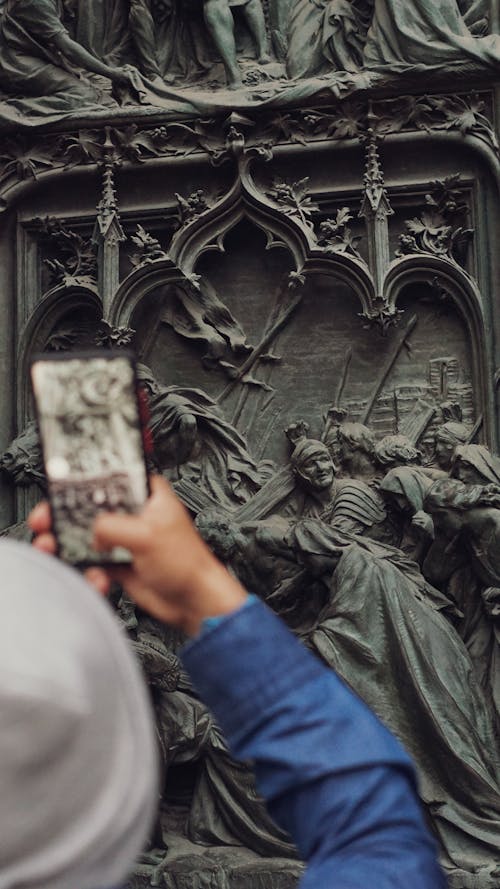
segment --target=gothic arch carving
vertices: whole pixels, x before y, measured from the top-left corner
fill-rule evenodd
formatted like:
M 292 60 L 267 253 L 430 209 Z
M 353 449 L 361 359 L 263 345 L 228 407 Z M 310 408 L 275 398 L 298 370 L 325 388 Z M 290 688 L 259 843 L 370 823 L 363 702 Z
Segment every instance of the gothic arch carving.
M 25 420 L 30 396 L 29 369 L 30 361 L 35 353 L 43 350 L 46 346 L 48 335 L 65 315 L 72 314 L 79 309 L 88 310 L 89 314 L 95 313 L 96 321 L 101 317 L 102 309 L 96 287 L 80 284 L 59 285 L 46 292 L 31 315 L 21 332 L 19 341 L 17 378 L 19 382 L 18 401 L 18 421 Z

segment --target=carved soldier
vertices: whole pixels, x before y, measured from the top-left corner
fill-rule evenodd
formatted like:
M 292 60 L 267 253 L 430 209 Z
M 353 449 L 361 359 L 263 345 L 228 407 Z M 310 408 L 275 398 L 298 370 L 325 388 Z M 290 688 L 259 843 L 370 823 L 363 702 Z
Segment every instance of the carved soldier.
M 363 478 L 355 476 L 336 478 L 337 470 L 327 446 L 322 442 L 306 437 L 307 425 L 299 422 L 287 428 L 287 435 L 295 445 L 289 460 L 299 483 L 305 494 L 301 502 L 294 504 L 296 514 L 318 517 L 336 527 L 353 534 L 366 534 L 390 543 L 393 539 L 393 530 L 386 521 L 387 515 L 382 499 L 377 490 L 369 486 Z M 372 433 L 360 424 L 345 424 L 347 431 L 343 440 L 347 463 L 352 469 L 361 473 L 366 468 L 364 460 L 369 455 L 369 466 L 372 467 L 373 439 Z M 360 435 L 354 435 L 360 426 L 362 443 L 360 445 Z M 351 450 L 346 449 L 349 440 Z M 358 449 L 361 457 L 357 459 Z

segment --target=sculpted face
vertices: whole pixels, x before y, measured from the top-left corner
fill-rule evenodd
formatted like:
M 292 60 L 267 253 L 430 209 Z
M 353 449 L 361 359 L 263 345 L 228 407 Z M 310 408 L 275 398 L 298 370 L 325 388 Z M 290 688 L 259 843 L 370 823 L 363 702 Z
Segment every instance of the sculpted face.
M 324 453 L 320 452 L 311 455 L 305 458 L 298 469 L 298 473 L 303 483 L 313 490 L 320 491 L 324 490 L 332 485 L 335 475 L 334 465 L 331 457 L 326 448 Z
M 436 460 L 439 466 L 444 469 L 448 469 L 450 467 L 453 454 L 456 444 L 448 440 L 437 435 L 435 443 L 435 452 Z
M 465 484 L 472 485 L 484 484 L 484 479 L 476 469 L 470 464 L 460 460 L 456 465 L 456 468 L 453 473 L 453 476 L 461 481 Z

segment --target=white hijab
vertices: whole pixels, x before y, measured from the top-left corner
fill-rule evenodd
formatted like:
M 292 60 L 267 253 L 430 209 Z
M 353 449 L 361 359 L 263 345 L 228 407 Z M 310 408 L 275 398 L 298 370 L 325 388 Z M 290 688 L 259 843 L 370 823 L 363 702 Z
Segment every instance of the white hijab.
M 24 544 L 1 540 L 0 551 L 0 889 L 104 889 L 123 883 L 148 836 L 157 804 L 157 768 L 152 715 L 145 686 L 129 646 L 107 603 L 72 569 Z

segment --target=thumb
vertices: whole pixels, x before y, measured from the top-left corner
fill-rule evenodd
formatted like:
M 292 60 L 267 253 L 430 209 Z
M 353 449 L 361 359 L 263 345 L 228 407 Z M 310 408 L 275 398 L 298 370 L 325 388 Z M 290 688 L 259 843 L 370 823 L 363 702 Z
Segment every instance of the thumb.
M 94 545 L 97 550 L 108 550 L 116 546 L 124 547 L 134 554 L 143 551 L 146 547 L 149 534 L 142 521 L 136 516 L 112 513 L 103 513 L 98 515 L 94 523 Z

